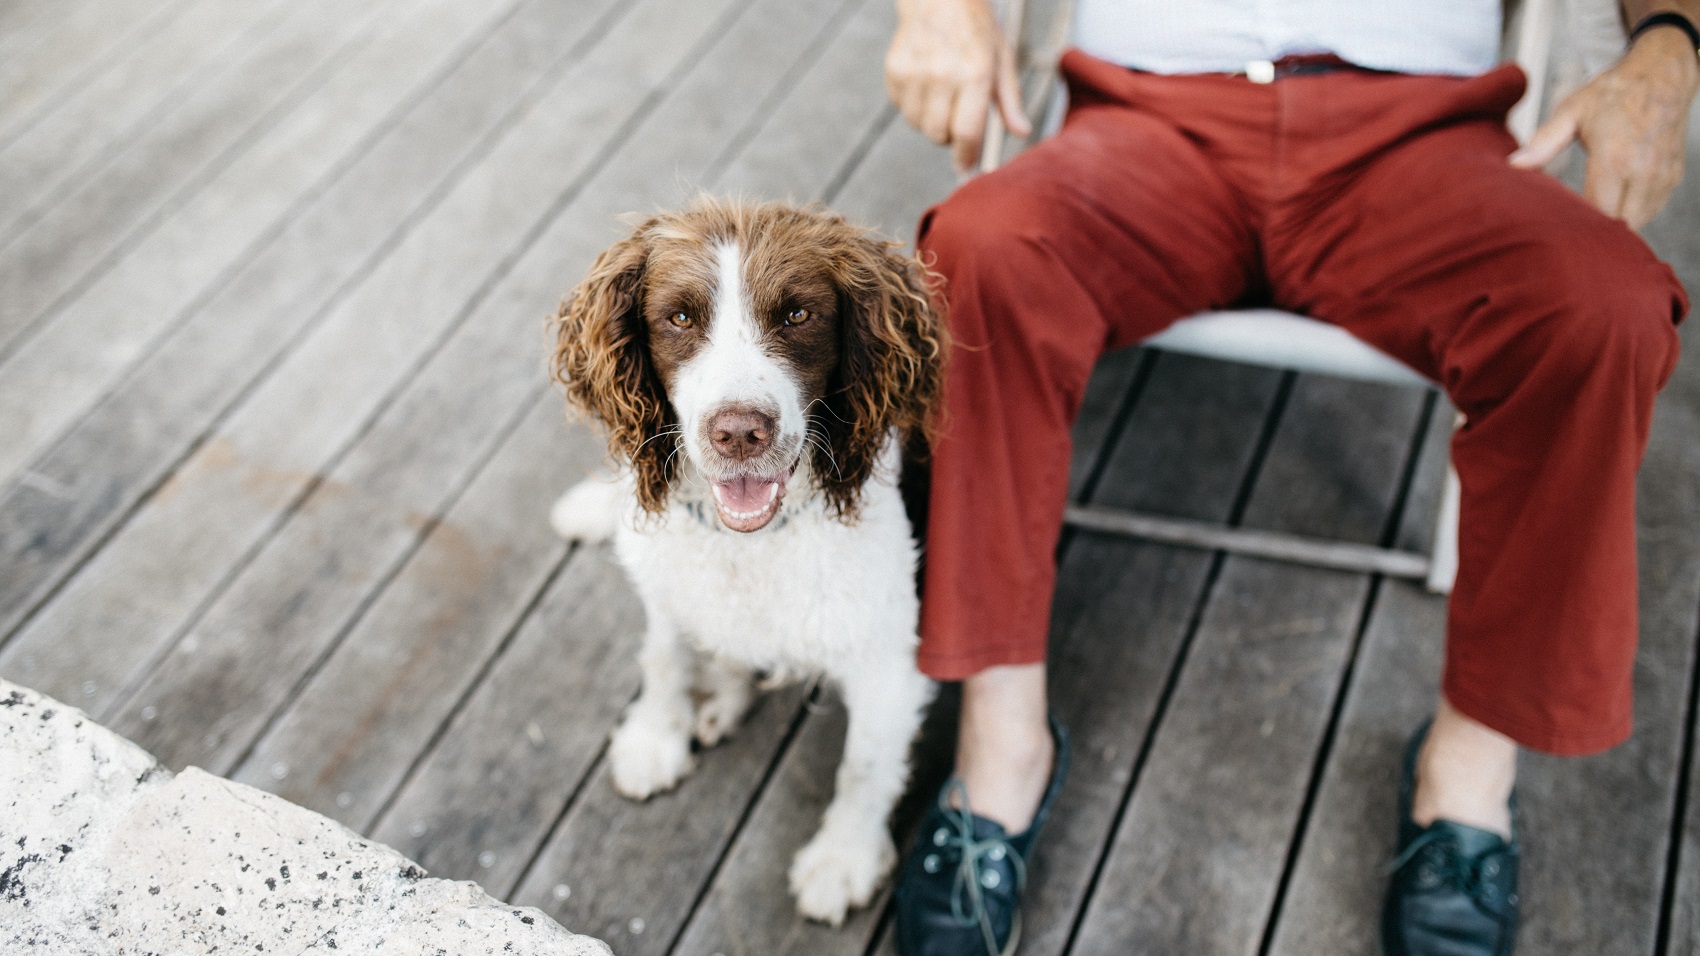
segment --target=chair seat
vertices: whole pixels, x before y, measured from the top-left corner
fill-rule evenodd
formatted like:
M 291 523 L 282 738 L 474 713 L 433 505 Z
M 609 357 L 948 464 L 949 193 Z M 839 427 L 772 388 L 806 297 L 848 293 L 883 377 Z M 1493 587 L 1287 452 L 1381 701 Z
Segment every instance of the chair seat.
M 1150 347 L 1199 356 L 1377 382 L 1431 387 L 1435 384 L 1402 363 L 1351 335 L 1339 326 L 1271 308 L 1200 313 L 1180 321 L 1142 343 Z

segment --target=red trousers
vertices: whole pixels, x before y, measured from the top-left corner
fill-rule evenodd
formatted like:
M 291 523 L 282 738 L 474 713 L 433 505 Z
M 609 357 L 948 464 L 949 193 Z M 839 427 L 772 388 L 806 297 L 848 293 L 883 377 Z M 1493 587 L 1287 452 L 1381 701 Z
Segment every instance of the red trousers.
M 1674 275 L 1625 224 L 1602 215 L 1547 174 L 1511 169 L 1505 115 L 1525 85 L 1511 66 L 1474 79 L 1342 71 L 1291 76 L 1263 86 L 1234 76 L 1158 76 L 1130 71 L 1071 50 L 1062 62 L 1072 104 L 1062 131 L 995 172 L 970 180 L 922 219 L 918 244 L 942 276 L 956 345 L 947 382 L 945 426 L 933 452 L 920 666 L 936 679 L 959 679 L 991 666 L 1044 660 L 1073 422 L 1095 360 L 1199 311 L 1261 301 L 1337 324 L 1439 383 L 1467 418 L 1452 447 L 1463 490 L 1459 572 L 1449 611 L 1444 694 L 1458 710 L 1530 747 L 1566 755 L 1601 750 L 1630 734 L 1632 666 L 1637 633 L 1634 485 L 1657 392 L 1674 369 L 1687 300 Z

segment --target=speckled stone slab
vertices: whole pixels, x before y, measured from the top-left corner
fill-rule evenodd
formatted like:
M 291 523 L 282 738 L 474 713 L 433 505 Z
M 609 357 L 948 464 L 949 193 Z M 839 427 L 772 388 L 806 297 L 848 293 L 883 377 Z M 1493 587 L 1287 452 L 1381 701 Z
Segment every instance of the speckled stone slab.
M 69 706 L 0 680 L 0 954 L 154 954 L 350 952 L 392 954 L 583 954 L 608 954 L 605 943 L 568 932 L 536 909 L 506 906 L 488 896 L 474 883 L 430 879 L 412 862 L 322 816 L 260 791 L 191 768 L 175 777 L 140 749 Z

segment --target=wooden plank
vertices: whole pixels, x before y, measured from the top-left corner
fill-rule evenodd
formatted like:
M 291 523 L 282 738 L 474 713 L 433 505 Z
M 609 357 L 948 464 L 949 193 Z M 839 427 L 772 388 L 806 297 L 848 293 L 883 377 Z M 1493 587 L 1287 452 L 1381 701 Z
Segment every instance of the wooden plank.
M 563 65 L 598 41 L 608 0 L 584 4 L 535 3 L 510 21 L 316 200 L 237 277 L 197 310 L 102 404 L 0 499 L 0 633 L 5 633 L 62 580 L 143 495 L 152 491 L 210 426 L 286 350 L 327 315 L 417 221 L 438 207 L 447 192 L 552 85 Z M 163 526 L 182 529 L 177 538 L 155 539 L 130 553 L 109 549 L 70 589 L 97 596 L 69 596 L 32 627 L 41 637 L 20 636 L 0 654 L 0 669 L 46 685 L 75 686 L 92 679 L 101 690 L 91 704 L 104 707 L 156 640 L 194 607 L 200 592 L 185 589 L 198 569 L 221 576 L 232 559 L 221 551 L 194 562 L 212 543 L 193 522 L 168 517 Z M 591 96 L 584 110 L 563 104 L 561 117 L 580 118 L 579 140 L 554 157 L 568 173 L 589 163 L 617 120 L 617 111 L 598 112 Z M 74 648 L 96 644 L 114 620 L 135 628 L 138 655 L 101 654 L 102 673 L 65 677 L 65 666 L 80 667 Z M 275 487 L 265 471 L 221 469 L 235 486 Z M 152 553 L 176 553 L 181 561 L 162 567 Z M 137 277 L 137 293 L 162 287 Z M 138 603 L 133 586 L 150 597 Z
M 419 529 L 407 514 L 437 515 L 488 451 L 484 444 L 540 385 L 535 338 L 513 332 L 533 324 L 560 292 L 499 282 L 552 216 L 558 197 L 572 192 L 612 145 L 629 150 L 621 129 L 590 137 L 575 119 L 619 103 L 621 114 L 667 84 L 670 65 L 685 64 L 714 37 L 729 0 L 709 0 L 693 10 L 651 3 L 620 21 L 618 43 L 603 43 L 572 68 L 501 144 L 250 396 L 206 447 L 216 457 L 222 449 L 274 476 L 267 494 L 236 493 L 217 480 L 175 487 L 162 508 L 200 525 L 197 540 L 224 543 L 227 563 L 264 541 L 274 521 L 287 518 L 276 547 L 262 548 L 118 710 L 110 724 L 170 765 L 192 760 L 223 772 L 244 751 L 299 678 L 343 632 L 372 586 L 347 570 L 366 568 L 381 581 L 417 540 Z M 432 388 L 474 404 L 451 424 L 428 413 L 410 419 L 415 402 L 433 402 Z M 357 498 L 369 487 L 372 498 L 343 512 L 334 504 L 346 488 Z M 392 394 L 422 376 L 418 398 L 392 406 Z M 329 476 L 294 512 L 291 501 L 309 488 L 315 472 Z M 353 446 L 382 412 L 373 441 Z M 138 712 L 156 706 L 161 719 L 142 725 Z M 246 634 L 268 634 L 260 649 L 248 645 Z M 208 574 L 198 584 L 216 589 L 220 574 Z M 640 63 L 631 54 L 637 45 L 650 55 Z M 496 417 L 478 414 L 480 397 Z M 207 727 L 219 738 L 208 746 Z
M 1046 938 L 1065 935 L 1127 779 L 1109 780 L 1104 759 L 1133 758 L 1126 738 L 1139 710 L 1153 710 L 1172 658 L 1192 616 L 1211 563 L 1209 555 L 1083 533 L 1072 536 L 1059 575 L 1051 649 L 1053 707 L 1077 739 L 1077 765 L 1029 871 L 1023 952 L 1048 952 Z M 1160 356 L 1109 460 L 1094 501 L 1122 506 L 1156 504 L 1149 492 L 1167 485 L 1151 479 L 1172 469 L 1188 473 L 1177 483 L 1185 493 L 1162 498 L 1164 505 L 1203 518 L 1226 520 L 1275 393 L 1280 374 L 1183 357 Z M 762 797 L 681 942 L 680 952 L 820 953 L 865 951 L 878 923 L 863 916 L 838 933 L 788 920 L 746 918 L 790 903 L 782 894 L 790 854 L 768 849 L 769 833 L 807 832 L 818 811 L 793 790 L 770 788 Z M 775 780 L 792 775 L 830 791 L 830 767 L 814 770 L 815 749 L 800 742 L 787 751 Z M 951 756 L 947 746 L 916 771 L 931 786 L 905 807 L 896 828 L 905 833 L 930 800 Z M 1108 625 L 1119 629 L 1140 620 L 1146 638 L 1138 641 L 1097 639 Z M 1092 787 L 1108 783 L 1109 799 L 1092 799 Z M 1186 445 L 1192 435 L 1211 435 L 1211 443 Z M 1057 896 L 1066 901 L 1066 909 L 1046 903 Z
M 466 688 L 479 665 L 533 594 L 514 580 L 532 580 L 557 557 L 561 546 L 539 518 L 540 509 L 597 459 L 595 454 L 566 467 L 540 468 L 537 463 L 558 455 L 560 399 L 551 392 L 533 412 L 552 424 L 547 428 L 527 426 L 506 442 L 490 470 L 509 476 L 494 482 L 483 473 L 444 520 L 462 530 L 492 524 L 506 530 L 481 536 L 502 543 L 500 553 L 511 566 L 489 572 L 486 583 L 470 593 L 440 587 L 430 565 L 412 567 L 430 554 L 435 535 L 383 595 L 239 768 L 236 776 L 363 829 Z M 745 195 L 760 195 L 765 181 L 818 190 L 832 168 L 821 152 L 867 125 L 870 119 L 841 104 L 861 104 L 863 113 L 877 113 L 878 82 L 858 89 L 854 79 L 872 48 L 856 41 L 860 20 L 888 18 L 883 15 L 854 21 L 773 113 L 733 168 Z M 535 369 L 536 323 L 528 311 L 503 308 L 504 349 L 528 371 Z M 451 374 L 448 383 L 418 385 L 429 393 L 452 393 L 478 408 L 444 412 L 460 418 L 494 404 L 484 386 Z M 399 671 L 389 662 L 453 653 L 470 662 L 455 668 L 411 666 Z M 815 131 L 789 168 L 772 160 L 779 148 L 795 137 L 798 125 Z M 557 266 L 527 276 L 528 295 L 548 296 L 560 279 Z M 757 157 L 769 177 L 743 176 L 744 157 Z M 815 107 L 829 91 L 839 102 L 836 115 L 822 115 Z M 280 762 L 291 768 L 286 780 L 276 781 L 270 771 Z M 516 507 L 516 502 L 536 502 L 537 508 Z M 381 685 L 386 691 L 377 697 L 368 692 Z
M 400 12 L 375 41 L 347 59 L 328 80 L 126 254 L 125 258 L 27 338 L 0 368 L 0 427 L 17 437 L 0 451 L 0 474 L 10 474 L 92 406 L 135 361 L 180 322 L 185 311 L 204 301 L 323 191 L 360 160 L 382 133 L 426 96 L 512 8 L 513 1 L 485 6 L 458 0 L 424 0 Z M 437 173 L 440 151 L 424 156 L 409 171 L 419 176 Z
M 1692 486 L 1700 472 L 1694 437 L 1700 430 L 1700 373 L 1696 372 L 1694 335 L 1686 335 L 1685 358 L 1662 398 L 1654 424 L 1654 435 L 1640 485 L 1644 565 L 1649 533 L 1657 533 L 1663 548 L 1700 540 L 1694 527 Z M 1700 755 L 1700 714 L 1690 714 L 1690 746 L 1685 819 L 1678 822 L 1676 873 L 1666 876 L 1674 881 L 1668 936 L 1670 956 L 1700 956 Z M 1646 232 L 1655 249 L 1673 265 L 1694 299 L 1700 286 L 1700 196 L 1691 185 L 1674 196 L 1670 207 Z M 1690 116 L 1688 183 L 1700 175 L 1700 128 L 1695 121 L 1700 114 L 1699 106 Z M 1647 599 L 1661 594 L 1647 584 L 1647 572 L 1643 570 L 1643 614 L 1647 614 Z M 1672 589 L 1670 610 L 1680 612 L 1681 589 Z M 1691 625 L 1691 642 L 1700 643 L 1700 625 Z M 1670 626 L 1680 629 L 1681 619 L 1673 613 Z M 1700 603 L 1690 598 L 1690 610 Z M 1700 686 L 1690 692 L 1700 696 Z
M 614 721 L 638 687 L 633 638 L 642 627 L 642 612 L 607 549 L 592 547 L 575 556 L 444 734 L 443 744 L 431 750 L 412 785 L 404 788 L 373 830 L 373 839 L 395 848 L 439 877 L 475 880 L 501 896 L 520 877 L 549 824 L 592 769 Z
M 359 3 L 307 0 L 285 6 L 283 19 L 257 32 L 259 41 L 226 64 L 226 69 L 186 98 L 104 168 L 57 204 L 53 213 L 13 238 L 0 252 L 0 351 L 7 352 L 67 298 L 112 264 L 125 248 L 207 177 L 241 153 L 243 147 L 331 74 L 338 62 L 366 41 L 379 11 L 409 6 L 416 0 L 365 0 Z
M 818 714 L 810 715 L 774 771 L 709 890 L 674 950 L 681 953 L 723 953 L 732 956 L 751 954 L 862 952 L 879 924 L 879 917 L 888 888 L 873 905 L 849 914 L 843 926 L 837 929 L 800 917 L 788 889 L 787 872 L 794 854 L 813 836 L 834 793 L 834 781 L 847 724 L 847 713 L 835 695 L 825 695 Z M 668 950 L 634 938 L 616 923 L 597 930 L 616 934 L 607 938 L 636 952 L 662 953 Z
M 698 768 L 674 790 L 638 804 L 615 793 L 603 760 L 521 883 L 504 896 L 516 905 L 537 905 L 563 924 L 598 936 L 624 956 L 668 953 L 703 884 L 741 824 L 752 795 L 765 781 L 781 743 L 798 720 L 803 689 L 795 686 L 764 695 L 731 740 L 698 755 Z M 819 759 L 829 761 L 821 778 L 830 781 L 842 738 L 842 717 L 822 740 L 805 728 L 803 745 L 818 744 L 825 748 Z M 783 884 L 771 888 L 781 907 L 788 908 L 789 898 Z M 743 921 L 760 922 L 771 912 L 741 912 Z M 635 640 L 618 641 L 619 651 L 634 655 Z M 810 718 L 807 728 L 831 722 Z M 681 952 L 708 952 L 686 944 Z M 791 852 L 802 843 L 788 844 Z
M 558 70 L 602 37 L 596 17 L 611 5 L 531 2 L 326 193 L 244 274 L 208 304 L 36 469 L 72 490 L 54 498 L 53 489 L 17 484 L 0 507 L 0 541 L 7 543 L 0 584 L 19 603 L 51 588 L 143 493 L 154 492 L 132 525 L 91 563 L 59 599 L 0 653 L 0 670 L 62 693 L 94 681 L 94 695 L 74 694 L 92 709 L 106 709 L 185 620 L 326 458 L 237 460 L 228 441 L 204 446 L 159 494 L 152 488 L 215 418 L 307 330 L 366 325 L 348 292 L 421 216 L 436 216 L 438 244 L 409 253 L 416 261 L 452 241 L 466 244 L 494 176 L 525 174 L 515 187 L 537 189 L 515 222 L 490 224 L 517 233 L 550 202 L 550 182 L 565 182 L 592 163 L 605 140 L 571 127 L 547 134 L 548 121 L 532 120 L 535 132 L 508 139 L 494 166 L 467 180 L 468 165 L 486 154 L 549 89 L 568 101 Z M 557 120 L 592 122 L 607 102 L 638 102 L 644 91 L 602 87 L 579 102 L 551 102 Z M 467 245 L 465 257 L 483 257 L 484 269 L 451 275 L 474 288 L 515 240 Z M 402 295 L 391 304 L 389 332 L 427 347 L 422 328 L 393 309 L 414 300 Z M 448 323 L 463 298 L 436 303 L 431 314 Z M 320 408 L 320 417 L 351 428 L 342 408 Z M 442 198 L 461 181 L 457 210 L 443 211 Z M 115 649 L 109 635 L 120 622 L 132 639 Z M 528 146 L 546 146 L 554 153 L 527 153 Z M 171 564 L 154 560 L 161 553 L 178 556 Z M 11 606 L 14 622 L 27 607 Z
M 1072 503 L 1084 500 L 1095 486 L 1100 474 L 1100 460 L 1107 462 L 1107 453 L 1121 420 L 1138 396 L 1134 393 L 1147 373 L 1156 354 L 1137 349 L 1122 349 L 1104 356 L 1094 369 L 1073 428 L 1068 498 Z
M 108 61 L 99 61 L 97 73 L 89 82 L 52 105 L 15 138 L 0 137 L 0 194 L 18 198 L 0 207 L 0 245 L 48 205 L 46 198 L 86 167 L 111 157 L 125 137 L 136 135 L 137 127 L 185 95 L 184 85 L 231 53 L 251 26 L 272 16 L 277 2 L 229 3 L 224 0 L 194 0 L 172 11 L 167 23 L 142 42 L 129 43 Z
M 544 521 L 545 505 L 571 477 L 588 473 L 605 456 L 604 440 L 582 424 L 568 427 L 555 396 L 533 402 L 518 429 L 427 536 L 352 630 L 229 776 L 278 794 L 364 832 L 457 705 L 466 695 L 566 556 L 567 546 Z M 374 586 L 379 574 L 369 566 L 342 569 L 349 585 Z M 460 410 L 441 408 L 443 400 L 422 391 L 421 411 L 437 411 L 446 419 Z M 370 517 L 356 516 L 356 527 L 395 535 Z M 375 515 L 393 520 L 392 508 L 373 508 Z M 342 528 L 322 529 L 337 537 L 347 537 Z M 317 591 L 321 577 L 309 577 Z
M 849 217 L 880 229 L 894 238 L 913 243 L 915 226 L 923 212 L 931 205 L 948 195 L 957 182 L 947 154 L 901 121 L 892 109 L 886 127 L 873 142 L 866 158 L 851 175 L 835 204 Z
M 1447 601 L 1417 585 L 1385 580 L 1376 593 L 1351 685 L 1347 687 L 1339 727 L 1295 861 L 1284 906 L 1277 916 L 1271 951 L 1274 956 L 1309 956 L 1316 953 L 1377 952 L 1379 945 L 1378 920 L 1396 828 L 1398 783 L 1405 745 L 1416 726 L 1433 713 L 1439 681 Z M 1432 517 L 1439 503 L 1454 412 L 1443 402 L 1434 410 L 1400 528 L 1400 544 L 1424 551 L 1433 545 Z
M 135 0 L 56 0 L 34 4 L 40 12 L 27 22 L 16 22 L 6 35 L 6 46 L 0 49 L 0 142 L 15 135 L 61 96 L 86 81 L 92 69 L 115 50 L 132 43 L 145 43 L 150 34 L 171 16 L 178 3 L 166 2 L 152 4 Z
M 1224 563 L 1100 876 L 1072 951 L 1082 953 L 1132 952 L 1246 953 L 1259 947 L 1308 785 L 1309 775 L 1370 589 L 1369 577 L 1231 556 Z M 1380 538 L 1399 488 L 1421 404 L 1421 392 L 1302 376 L 1295 388 L 1246 512 L 1246 524 L 1368 543 Z

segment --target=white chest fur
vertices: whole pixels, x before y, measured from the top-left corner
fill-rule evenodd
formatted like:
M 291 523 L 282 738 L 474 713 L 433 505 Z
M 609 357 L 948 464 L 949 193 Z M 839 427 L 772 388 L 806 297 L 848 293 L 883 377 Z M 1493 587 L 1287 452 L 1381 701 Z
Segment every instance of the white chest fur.
M 616 535 L 616 551 L 647 606 L 666 612 L 691 644 L 760 669 L 841 674 L 844 668 L 870 656 L 888 658 L 895 653 L 913 657 L 918 609 L 914 583 L 915 549 L 897 488 L 876 479 L 865 487 L 860 518 L 851 526 L 831 517 L 818 497 L 785 507 L 768 527 L 746 535 L 722 527 L 709 506 L 684 491 L 661 517 L 624 523 Z

